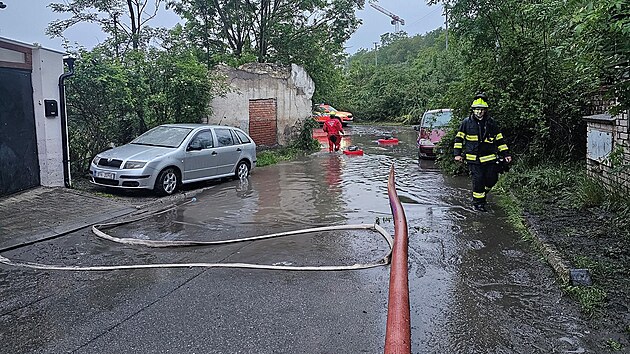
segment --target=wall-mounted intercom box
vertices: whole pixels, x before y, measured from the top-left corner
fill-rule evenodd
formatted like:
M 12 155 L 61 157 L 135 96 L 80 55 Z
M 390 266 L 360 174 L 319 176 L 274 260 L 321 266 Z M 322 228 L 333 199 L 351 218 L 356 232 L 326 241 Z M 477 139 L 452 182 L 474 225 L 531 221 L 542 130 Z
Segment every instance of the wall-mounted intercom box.
M 45 116 L 48 117 L 54 117 L 58 116 L 58 106 L 57 101 L 53 100 L 44 100 Z

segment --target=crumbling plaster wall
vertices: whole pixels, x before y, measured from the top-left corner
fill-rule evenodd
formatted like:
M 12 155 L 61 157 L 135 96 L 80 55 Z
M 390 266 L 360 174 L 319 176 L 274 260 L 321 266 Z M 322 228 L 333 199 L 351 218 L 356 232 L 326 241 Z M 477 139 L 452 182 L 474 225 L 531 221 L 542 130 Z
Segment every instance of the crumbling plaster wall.
M 279 145 L 286 145 L 298 134 L 304 119 L 310 119 L 312 110 L 312 98 L 315 88 L 315 84 L 303 67 L 293 64 L 290 67 L 264 63 L 249 63 L 236 69 L 225 66 L 219 66 L 217 70 L 219 74 L 224 76 L 229 86 L 229 92 L 223 97 L 215 97 L 211 103 L 212 114 L 208 119 L 208 124 L 218 124 L 238 127 L 249 133 L 249 100 L 275 98 L 277 103 L 277 140 Z

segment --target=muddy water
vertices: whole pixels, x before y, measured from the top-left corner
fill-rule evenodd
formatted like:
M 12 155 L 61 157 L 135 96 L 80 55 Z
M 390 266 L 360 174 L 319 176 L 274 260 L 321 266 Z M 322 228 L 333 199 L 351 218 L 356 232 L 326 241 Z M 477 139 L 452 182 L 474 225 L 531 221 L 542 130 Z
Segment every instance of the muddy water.
M 489 213 L 477 214 L 468 207 L 470 195 L 468 179 L 444 177 L 431 161 L 417 161 L 415 146 L 415 133 L 411 128 L 357 127 L 346 128 L 342 147 L 355 145 L 365 150 L 362 157 L 327 152 L 327 147 L 308 157 L 255 170 L 248 180 L 222 182 L 197 196 L 196 201 L 143 223 L 124 226 L 111 231 L 119 236 L 169 240 L 221 240 L 321 226 L 378 222 L 393 235 L 393 228 L 387 196 L 387 178 L 391 165 L 395 167 L 397 190 L 405 211 L 409 227 L 409 275 L 413 353 L 572 353 L 597 352 L 596 342 L 601 340 L 587 328 L 578 311 L 560 292 L 549 267 L 543 264 L 510 227 L 490 196 Z M 272 346 L 283 345 L 290 352 L 326 352 L 326 345 L 345 343 L 349 352 L 383 352 L 389 266 L 362 271 L 321 273 L 263 273 L 226 270 L 212 270 L 192 276 L 186 270 L 155 274 L 155 278 L 143 278 L 149 284 L 166 278 L 176 280 L 178 276 L 224 285 L 199 292 L 217 301 L 216 312 L 237 303 L 247 306 L 248 311 L 222 316 L 214 330 L 216 338 L 223 338 L 221 328 L 236 328 L 260 342 L 256 347 L 233 347 L 234 352 L 284 352 Z M 134 262 L 197 261 L 247 262 L 263 264 L 318 265 L 341 265 L 376 261 L 389 249 L 383 239 L 370 232 L 345 231 L 277 239 L 243 245 L 231 245 L 219 250 L 153 251 L 140 252 L 91 240 L 83 251 L 118 264 L 125 257 Z M 286 337 L 295 329 L 267 330 L 263 317 L 276 315 L 280 312 L 293 313 L 281 320 L 307 332 L 304 336 Z M 192 308 L 197 298 L 178 290 L 179 301 Z M 129 289 L 137 288 L 138 278 L 116 280 Z M 397 145 L 378 145 L 377 139 L 391 137 L 399 138 Z M 268 287 L 285 292 L 282 299 L 268 292 Z M 257 324 L 259 333 L 243 329 Z M 319 325 L 305 326 L 304 318 Z M 231 348 L 219 343 L 216 348 Z M 184 289 L 194 288 L 192 281 Z M 324 140 L 320 131 L 315 136 Z
M 597 352 L 597 340 L 579 316 L 579 312 L 560 292 L 550 269 L 538 259 L 507 223 L 505 215 L 496 207 L 493 197 L 489 197 L 489 213 L 475 213 L 469 209 L 470 190 L 469 181 L 466 177 L 450 178 L 442 175 L 431 161 L 416 160 L 415 132 L 408 128 L 355 127 L 345 145 L 361 146 L 366 154 L 363 158 L 332 155 L 325 152 L 312 157 L 312 164 L 321 166 L 321 170 L 336 169 L 337 163 L 342 166 L 338 183 L 342 185 L 340 211 L 352 222 L 390 216 L 386 202 L 386 174 L 390 165 L 395 165 L 397 192 L 404 206 L 409 228 L 409 274 L 412 321 L 413 353 L 539 353 L 562 352 L 572 353 Z M 397 146 L 378 145 L 375 140 L 393 135 L 401 140 Z
M 594 352 L 597 340 L 580 318 L 578 310 L 561 294 L 549 267 L 542 263 L 508 225 L 504 214 L 496 207 L 493 197 L 489 197 L 489 213 L 479 214 L 469 208 L 469 180 L 464 177 L 452 178 L 442 175 L 432 161 L 417 160 L 415 146 L 416 133 L 408 127 L 357 127 L 346 128 L 342 149 L 354 144 L 365 151 L 363 156 L 349 156 L 339 153 L 328 153 L 323 132 L 316 130 L 314 136 L 322 142 L 322 151 L 302 159 L 256 170 L 247 181 L 233 181 L 220 184 L 200 197 L 197 202 L 177 211 L 178 216 L 165 218 L 163 226 L 156 225 L 157 230 L 143 229 L 150 234 L 161 233 L 161 239 L 187 239 L 201 226 L 205 232 L 198 232 L 194 237 L 206 237 L 212 231 L 213 238 L 235 238 L 319 226 L 378 222 L 393 233 L 391 214 L 387 200 L 387 178 L 391 165 L 395 168 L 397 190 L 404 207 L 409 227 L 409 277 L 412 323 L 413 353 L 539 353 L 562 352 L 571 353 Z M 289 254 L 293 255 L 291 264 L 308 265 L 365 262 L 378 258 L 386 248 L 383 240 L 368 236 L 341 241 L 337 235 L 324 239 L 277 241 L 252 247 L 249 254 L 275 254 L 267 262 L 281 261 Z M 396 145 L 381 145 L 376 140 L 393 136 L 400 140 Z M 361 275 L 369 282 L 374 273 L 366 272 Z

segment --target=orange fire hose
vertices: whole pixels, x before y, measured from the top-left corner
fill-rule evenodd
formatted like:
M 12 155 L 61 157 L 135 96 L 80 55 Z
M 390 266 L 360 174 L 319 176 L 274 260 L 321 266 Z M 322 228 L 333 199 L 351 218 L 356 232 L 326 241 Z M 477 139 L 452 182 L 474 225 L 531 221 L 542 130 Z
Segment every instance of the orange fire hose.
M 384 354 L 403 353 L 411 354 L 410 312 L 408 278 L 408 234 L 407 223 L 403 208 L 397 195 L 394 179 L 394 165 L 391 166 L 388 182 L 388 194 L 394 222 L 394 244 L 392 254 L 389 288 L 388 309 L 386 333 L 385 346 Z

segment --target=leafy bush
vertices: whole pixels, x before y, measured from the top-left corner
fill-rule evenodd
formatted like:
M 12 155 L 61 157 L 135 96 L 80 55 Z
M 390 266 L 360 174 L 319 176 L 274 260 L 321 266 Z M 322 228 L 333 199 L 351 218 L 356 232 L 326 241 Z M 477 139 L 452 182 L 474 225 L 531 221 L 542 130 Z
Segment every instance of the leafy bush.
M 305 119 L 302 124 L 302 127 L 298 136 L 297 139 L 290 144 L 291 147 L 302 151 L 309 152 L 318 150 L 320 146 L 319 142 L 313 138 L 313 129 L 319 126 L 319 123 L 312 119 Z
M 154 49 L 128 52 L 120 59 L 112 58 L 104 48 L 97 47 L 93 51 L 79 51 L 75 74 L 66 82 L 70 148 L 73 173 L 83 173 L 89 166 L 89 162 L 94 155 L 112 145 L 120 145 L 128 142 L 151 127 L 166 123 L 199 123 L 208 113 L 209 103 L 213 95 L 221 86 L 220 82 L 211 78 L 206 67 L 187 51 L 179 52 L 171 52 Z
M 312 129 L 318 126 L 317 122 L 311 119 L 305 119 L 303 123 L 299 136 L 295 140 L 290 143 L 288 147 L 272 149 L 263 151 L 257 153 L 257 166 L 261 167 L 275 164 L 281 161 L 286 161 L 291 160 L 298 156 L 315 151 L 319 150 L 320 144 L 317 140 L 312 137 Z

